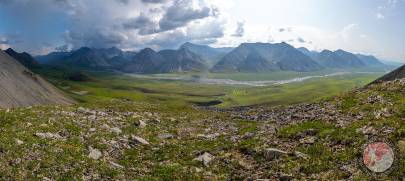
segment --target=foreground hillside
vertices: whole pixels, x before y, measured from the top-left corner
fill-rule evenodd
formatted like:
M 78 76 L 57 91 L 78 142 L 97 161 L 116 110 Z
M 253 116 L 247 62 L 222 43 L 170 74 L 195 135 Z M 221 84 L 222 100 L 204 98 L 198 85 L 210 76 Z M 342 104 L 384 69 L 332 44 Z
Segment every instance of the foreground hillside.
M 0 128 L 2 132 L 0 139 L 0 179 L 5 180 L 50 180 L 59 179 L 108 180 L 113 179 L 122 180 L 241 180 L 249 178 L 256 179 L 319 179 L 366 180 L 372 178 L 361 171 L 356 160 L 360 157 L 362 144 L 375 137 L 387 139 L 399 148 L 398 154 L 405 155 L 405 79 L 395 81 L 372 85 L 365 89 L 359 89 L 323 102 L 276 108 L 260 107 L 247 107 L 224 110 L 211 110 L 200 108 L 194 108 L 185 104 L 160 104 L 141 102 L 133 102 L 121 99 L 109 99 L 90 104 L 85 103 L 74 106 L 53 106 L 6 110 L 0 110 Z M 405 157 L 399 155 L 396 169 L 381 179 L 388 180 L 404 178 L 405 169 Z
M 74 101 L 66 96 L 59 90 L 42 78 L 41 76 L 37 75 L 26 68 L 20 62 L 13 58 L 5 52 L 0 50 L 0 107 L 4 107 L 8 108 L 12 107 L 25 106 L 39 105 L 48 104 L 67 104 L 74 103 Z M 15 56 L 26 57 L 30 58 L 30 55 L 24 54 L 14 54 Z M 12 51 L 10 48 L 8 52 Z M 29 60 L 24 62 L 31 62 Z

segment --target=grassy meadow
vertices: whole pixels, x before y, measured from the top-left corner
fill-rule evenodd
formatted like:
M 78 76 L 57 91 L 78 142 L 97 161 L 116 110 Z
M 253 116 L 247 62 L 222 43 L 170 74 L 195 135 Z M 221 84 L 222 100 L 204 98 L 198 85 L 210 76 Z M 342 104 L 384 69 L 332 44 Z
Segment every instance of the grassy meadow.
M 145 78 L 139 78 L 126 75 L 98 73 L 88 73 L 92 77 L 91 81 L 80 82 L 70 81 L 62 78 L 62 75 L 56 75 L 48 72 L 49 79 L 59 87 L 67 92 L 81 102 L 89 102 L 103 100 L 108 100 L 112 98 L 154 103 L 175 104 L 210 104 L 210 102 L 221 103 L 214 106 L 223 108 L 261 104 L 272 106 L 286 105 L 307 102 L 311 102 L 334 96 L 357 87 L 363 86 L 374 80 L 384 73 L 357 73 L 310 79 L 300 82 L 276 85 L 262 86 L 230 85 L 219 85 L 209 84 L 180 80 L 168 80 Z M 296 72 L 279 72 L 256 74 L 258 75 L 244 73 L 224 74 L 208 74 L 207 77 L 212 78 L 228 79 L 245 81 L 268 80 L 283 80 L 305 76 L 309 76 L 324 75 L 331 72 L 323 71 L 325 72 L 300 73 Z M 173 77 L 178 76 L 189 77 L 194 75 L 186 74 L 169 74 L 157 76 Z

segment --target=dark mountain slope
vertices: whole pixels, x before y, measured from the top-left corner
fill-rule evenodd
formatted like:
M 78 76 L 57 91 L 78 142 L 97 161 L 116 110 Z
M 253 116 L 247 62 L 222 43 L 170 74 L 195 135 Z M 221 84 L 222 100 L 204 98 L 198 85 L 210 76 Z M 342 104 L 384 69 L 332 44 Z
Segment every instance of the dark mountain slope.
M 348 66 L 351 67 L 362 67 L 366 65 L 365 63 L 360 60 L 357 56 L 349 52 L 347 52 L 342 50 L 338 50 L 334 52 L 336 54 L 342 58 L 342 60 L 344 60 L 346 61 Z
M 199 56 L 184 48 L 177 50 L 163 50 L 159 52 L 156 52 L 150 48 L 146 48 L 137 54 L 134 59 L 130 61 L 123 67 L 123 71 L 131 73 L 162 73 L 181 72 L 198 71 L 202 71 L 207 70 L 207 65 L 204 64 L 205 61 Z
M 166 61 L 165 62 L 160 69 L 163 72 L 180 72 L 199 71 L 203 71 L 208 69 L 208 65 L 204 64 L 205 60 L 200 57 L 187 49 L 183 48 L 182 48 L 178 50 L 163 50 L 158 53 L 164 57 Z
M 122 67 L 123 72 L 134 73 L 160 73 L 160 68 L 161 66 L 165 61 L 164 57 L 160 55 L 160 54 L 149 48 L 146 48 L 142 50 L 137 54 L 136 54 L 134 58 L 125 64 L 126 65 Z
M 355 55 L 349 52 L 344 51 L 342 50 L 338 50 L 333 52 L 329 50 L 323 50 L 323 51 L 313 58 L 313 59 L 321 65 L 328 68 L 348 69 L 351 68 L 362 68 L 367 66 L 368 65 L 361 60 Z
M 277 70 L 290 71 L 312 71 L 321 69 L 321 66 L 319 65 L 309 57 L 296 49 L 290 45 L 286 43 L 271 44 L 265 43 L 244 43 L 221 59 L 221 61 L 212 68 L 212 71 L 217 72 L 237 71 L 244 70 L 243 66 L 248 65 L 250 70 L 271 71 Z M 264 60 L 268 61 L 267 62 L 264 68 L 262 66 Z M 254 56 L 253 57 L 252 53 L 259 54 Z M 256 61 L 258 64 L 254 64 Z M 252 67 L 258 67 L 253 69 Z
M 206 62 L 203 62 L 210 66 L 213 66 L 228 53 L 233 50 L 230 48 L 213 48 L 209 46 L 204 45 L 200 45 L 194 44 L 187 42 L 180 47 L 180 49 L 186 49 L 195 54 L 201 57 Z
M 96 70 L 114 70 L 120 68 L 136 54 L 132 52 L 124 52 L 119 49 L 114 47 L 106 49 L 97 49 L 85 47 L 80 48 L 80 49 L 69 52 L 56 52 L 43 56 L 39 56 L 37 57 L 40 62 L 46 65 L 52 65 L 57 66 L 68 67 L 77 69 Z
M 12 57 L 26 67 L 30 69 L 35 69 L 40 67 L 40 64 L 29 54 L 25 52 L 21 53 L 16 52 L 12 49 L 10 48 L 5 51 L 5 53 L 6 53 Z
M 374 81 L 373 83 L 383 82 L 396 80 L 397 79 L 401 79 L 405 78 L 405 65 L 402 66 L 391 72 Z
M 357 54 L 356 55 L 362 62 L 368 66 L 382 66 L 384 67 L 387 66 L 375 57 L 371 55 L 367 55 Z

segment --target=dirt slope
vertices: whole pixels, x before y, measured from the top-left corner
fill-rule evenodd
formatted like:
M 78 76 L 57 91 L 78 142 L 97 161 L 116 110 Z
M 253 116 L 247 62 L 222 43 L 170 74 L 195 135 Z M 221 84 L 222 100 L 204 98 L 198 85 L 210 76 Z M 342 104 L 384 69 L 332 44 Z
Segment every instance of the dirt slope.
M 73 100 L 64 96 L 62 92 L 49 83 L 39 76 L 34 74 L 26 68 L 4 52 L 0 50 L 0 107 L 5 108 L 22 107 L 27 106 L 47 104 L 67 104 L 74 103 Z

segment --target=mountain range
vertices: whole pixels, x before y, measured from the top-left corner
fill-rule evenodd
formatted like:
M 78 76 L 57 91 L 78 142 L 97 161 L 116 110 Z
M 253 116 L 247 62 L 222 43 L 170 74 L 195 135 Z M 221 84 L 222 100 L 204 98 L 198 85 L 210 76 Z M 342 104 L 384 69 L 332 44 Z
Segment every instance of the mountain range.
M 182 44 L 179 49 L 173 50 L 166 50 L 156 51 L 149 48 L 146 48 L 138 52 L 126 52 L 114 47 L 106 49 L 96 49 L 85 47 L 69 52 L 53 52 L 47 55 L 35 57 L 41 64 L 62 66 L 81 69 L 92 70 L 104 70 L 144 74 L 159 73 L 207 71 L 218 72 L 260 72 L 283 71 L 293 71 L 304 72 L 320 70 L 325 68 L 332 69 L 340 69 L 365 68 L 371 67 L 383 69 L 387 66 L 373 56 L 369 55 L 355 54 L 342 50 L 338 50 L 334 51 L 326 50 L 319 52 L 309 50 L 305 48 L 296 48 L 284 42 L 272 44 L 270 43 L 244 43 L 235 48 L 215 48 L 204 45 L 200 45 L 189 43 Z
M 206 61 L 199 56 L 185 48 L 181 48 L 178 50 L 164 50 L 157 52 L 149 48 L 147 48 L 142 50 L 137 54 L 121 68 L 119 66 L 118 68 L 125 72 L 132 73 L 166 73 L 177 72 L 194 71 L 198 71 L 207 70 L 208 66 L 206 65 Z
M 244 43 L 239 46 L 222 58 L 212 69 L 212 71 L 217 72 L 263 72 L 282 70 L 283 71 L 311 71 L 320 70 L 322 67 L 314 61 L 308 56 L 299 51 L 290 45 L 286 43 L 271 44 L 267 43 Z

